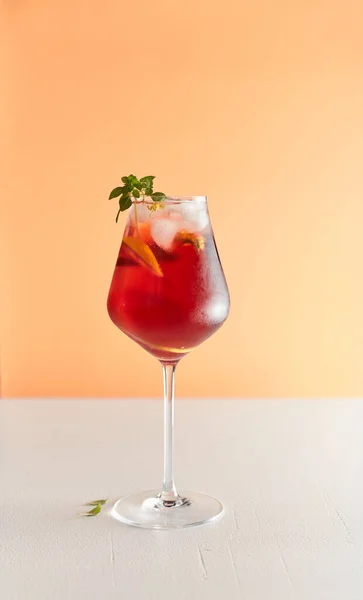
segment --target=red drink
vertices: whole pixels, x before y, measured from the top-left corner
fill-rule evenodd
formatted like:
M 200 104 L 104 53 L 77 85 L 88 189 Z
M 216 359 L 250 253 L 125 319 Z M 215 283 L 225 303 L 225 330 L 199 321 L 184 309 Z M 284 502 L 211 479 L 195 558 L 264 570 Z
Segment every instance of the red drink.
M 199 219 L 192 218 L 190 223 L 184 207 L 187 201 L 161 206 L 154 211 L 146 204 L 138 205 L 131 208 L 108 296 L 108 312 L 113 322 L 126 334 L 157 358 L 166 362 L 175 362 L 214 333 L 222 324 L 228 315 L 229 305 L 229 294 L 211 230 L 206 204 L 201 203 L 196 214 Z

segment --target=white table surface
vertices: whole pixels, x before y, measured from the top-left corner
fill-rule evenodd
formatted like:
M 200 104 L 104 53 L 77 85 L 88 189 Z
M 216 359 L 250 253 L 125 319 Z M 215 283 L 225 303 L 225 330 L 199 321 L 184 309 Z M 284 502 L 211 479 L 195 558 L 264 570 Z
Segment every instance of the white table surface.
M 276 401 L 216 400 L 177 401 L 176 409 L 176 483 L 184 488 L 208 492 L 220 498 L 227 507 L 226 516 L 218 523 L 186 530 L 154 531 L 131 528 L 112 519 L 109 513 L 113 500 L 129 492 L 158 486 L 162 469 L 162 401 L 147 400 L 38 400 L 1 400 L 0 404 L 1 476 L 0 499 L 0 597 L 5 600 L 181 599 L 308 600 L 363 600 L 363 400 Z M 111 500 L 102 513 L 93 519 L 76 516 L 86 501 L 107 496 Z

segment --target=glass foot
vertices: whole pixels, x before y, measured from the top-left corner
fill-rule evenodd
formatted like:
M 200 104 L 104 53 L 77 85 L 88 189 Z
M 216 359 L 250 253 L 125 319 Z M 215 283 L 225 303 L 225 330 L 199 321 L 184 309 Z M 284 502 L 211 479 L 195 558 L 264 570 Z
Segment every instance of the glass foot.
M 115 504 L 112 511 L 113 517 L 129 525 L 152 529 L 171 529 L 196 526 L 213 521 L 223 515 L 223 505 L 216 499 L 207 495 L 195 492 L 180 492 L 178 499 L 175 503 L 163 502 L 159 496 L 159 491 L 153 490 L 129 495 L 118 500 Z

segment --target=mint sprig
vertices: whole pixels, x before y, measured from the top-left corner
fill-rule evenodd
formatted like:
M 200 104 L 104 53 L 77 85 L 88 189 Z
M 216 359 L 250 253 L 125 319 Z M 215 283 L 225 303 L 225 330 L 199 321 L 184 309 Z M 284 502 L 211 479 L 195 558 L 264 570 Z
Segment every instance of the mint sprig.
M 135 175 L 131 174 L 129 176 L 125 176 L 121 178 L 123 185 L 117 187 L 112 190 L 108 199 L 119 198 L 119 209 L 116 218 L 116 222 L 117 224 L 120 213 L 128 209 L 132 204 L 133 199 L 144 201 L 146 197 L 150 197 L 155 202 L 159 202 L 165 199 L 166 195 L 162 192 L 153 192 L 153 184 L 155 177 L 150 175 L 143 177 L 139 180 Z

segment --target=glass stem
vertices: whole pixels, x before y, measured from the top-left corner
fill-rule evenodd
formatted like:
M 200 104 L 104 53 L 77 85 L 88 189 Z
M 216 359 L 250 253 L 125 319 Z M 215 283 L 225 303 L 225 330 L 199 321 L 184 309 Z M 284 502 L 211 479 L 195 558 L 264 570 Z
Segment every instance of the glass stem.
M 162 489 L 160 497 L 163 502 L 173 504 L 178 498 L 174 482 L 173 467 L 174 426 L 174 377 L 176 366 L 175 364 L 163 364 L 164 398 L 164 476 Z

